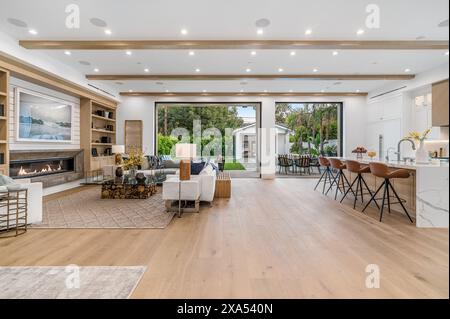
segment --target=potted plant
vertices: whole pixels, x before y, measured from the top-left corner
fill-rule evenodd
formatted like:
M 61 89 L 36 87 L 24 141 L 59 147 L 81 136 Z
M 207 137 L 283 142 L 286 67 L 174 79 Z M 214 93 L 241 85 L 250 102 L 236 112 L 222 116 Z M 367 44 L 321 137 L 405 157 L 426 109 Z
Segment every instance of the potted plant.
M 134 148 L 130 150 L 128 160 L 127 158 L 124 162 L 124 168 L 129 171 L 129 176 L 134 177 L 135 176 L 138 168 L 142 166 L 144 159 L 144 155 L 142 151 Z
M 425 141 L 428 137 L 431 132 L 431 128 L 426 130 L 425 130 L 422 134 L 418 132 L 414 131 L 415 132 L 410 132 L 408 136 L 406 138 L 412 139 L 413 140 L 419 143 L 419 146 L 416 151 L 416 163 L 428 163 L 429 161 L 429 155 L 426 149 L 425 148 Z

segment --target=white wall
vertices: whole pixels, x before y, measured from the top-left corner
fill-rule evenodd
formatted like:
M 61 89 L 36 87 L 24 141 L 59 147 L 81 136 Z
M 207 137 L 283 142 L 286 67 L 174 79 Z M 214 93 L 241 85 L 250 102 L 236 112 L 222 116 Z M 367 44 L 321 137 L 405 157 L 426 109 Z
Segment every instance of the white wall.
M 10 79 L 9 128 L 9 136 L 10 150 L 31 150 L 60 149 L 58 150 L 67 149 L 80 149 L 80 99 L 75 97 L 71 96 L 40 86 L 12 77 Z M 53 143 L 21 142 L 17 141 L 17 126 L 18 120 L 16 120 L 17 115 L 16 112 L 16 88 L 21 88 L 69 102 L 74 105 L 72 122 L 73 128 L 73 139 L 71 143 Z
M 124 144 L 124 120 L 143 120 L 144 132 L 143 141 L 146 152 L 153 155 L 154 147 L 154 137 L 155 123 L 154 115 L 156 102 L 177 102 L 190 103 L 201 102 L 228 102 L 232 103 L 253 102 L 261 103 L 262 107 L 261 113 L 261 119 L 262 127 L 270 130 L 262 132 L 261 141 L 261 156 L 262 166 L 261 173 L 264 178 L 274 178 L 276 166 L 275 159 L 275 102 L 342 102 L 344 106 L 343 122 L 344 126 L 343 130 L 344 136 L 343 144 L 344 148 L 344 154 L 347 156 L 351 155 L 351 150 L 357 146 L 364 145 L 365 139 L 365 119 L 366 97 L 305 97 L 297 98 L 275 97 L 271 96 L 265 97 L 175 97 L 140 97 L 124 96 L 118 109 L 117 116 L 118 120 L 117 125 L 117 140 L 119 144 Z

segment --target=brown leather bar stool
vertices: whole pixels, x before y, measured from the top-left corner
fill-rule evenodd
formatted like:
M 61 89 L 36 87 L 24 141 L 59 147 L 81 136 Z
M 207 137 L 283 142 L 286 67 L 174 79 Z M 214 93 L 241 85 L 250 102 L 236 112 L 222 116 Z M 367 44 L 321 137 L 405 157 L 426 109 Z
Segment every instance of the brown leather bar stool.
M 325 168 L 324 172 L 315 187 L 314 190 L 316 190 L 320 183 L 323 182 L 323 189 L 322 194 L 324 194 L 325 193 L 325 189 L 327 184 L 331 184 L 334 179 L 333 173 L 332 173 L 330 161 L 326 158 L 320 155 L 319 159 L 319 163 L 321 167 Z
M 372 201 L 377 201 L 376 196 L 384 186 L 384 191 L 380 213 L 380 223 L 382 220 L 385 205 L 386 206 L 387 204 L 389 212 L 391 211 L 391 201 L 390 190 L 394 193 L 395 197 L 398 201 L 398 202 L 392 204 L 400 204 L 405 213 L 411 222 L 414 223 L 412 219 L 404 205 L 405 200 L 400 199 L 396 191 L 390 181 L 391 179 L 400 178 L 409 178 L 410 174 L 407 170 L 403 169 L 398 169 L 391 171 L 389 170 L 388 166 L 382 163 L 370 163 L 370 170 L 373 175 L 380 178 L 384 178 L 384 181 L 372 197 L 363 210 L 363 212 L 365 211 Z
M 349 188 L 350 184 L 348 180 L 343 171 L 343 170 L 347 168 L 345 163 L 338 159 L 333 158 L 329 158 L 330 164 L 331 164 L 331 168 L 337 171 L 337 172 L 329 188 L 326 193 L 327 194 L 332 188 L 334 184 L 336 184 L 335 201 L 337 198 L 338 190 L 342 193 L 346 193 L 345 186 L 346 183 Z M 350 188 L 350 191 L 355 195 L 354 191 Z M 342 190 L 341 188 L 342 185 Z
M 359 161 L 347 160 L 346 162 L 347 170 L 352 173 L 357 174 L 357 176 L 352 183 L 349 188 L 341 199 L 341 204 L 350 191 L 354 186 L 356 182 L 356 190 L 353 192 L 357 195 L 354 196 L 354 209 L 356 208 L 356 204 L 359 194 L 362 204 L 364 201 L 364 194 L 368 195 L 373 196 L 372 192 L 364 179 L 363 174 L 371 172 L 369 165 L 362 165 Z M 375 201 L 378 208 L 380 208 L 377 202 Z M 367 192 L 364 191 L 364 186 L 365 188 Z

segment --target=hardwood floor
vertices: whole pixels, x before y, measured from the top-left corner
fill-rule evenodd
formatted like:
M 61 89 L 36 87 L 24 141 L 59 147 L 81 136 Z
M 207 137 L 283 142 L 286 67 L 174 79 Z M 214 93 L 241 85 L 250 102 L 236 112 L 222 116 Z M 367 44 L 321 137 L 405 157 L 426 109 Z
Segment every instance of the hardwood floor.
M 0 239 L 0 266 L 23 265 L 59 265 L 76 264 L 85 266 L 102 265 L 145 265 L 149 268 L 134 293 L 132 298 L 449 298 L 449 231 L 441 229 L 418 229 L 398 213 L 387 214 L 382 223 L 378 223 L 376 211 L 372 211 L 365 215 L 311 190 L 316 180 L 304 179 L 282 179 L 271 181 L 253 179 L 235 180 L 233 182 L 233 198 L 229 201 L 220 199 L 211 208 L 203 207 L 200 214 L 185 214 L 182 219 L 175 218 L 166 230 L 32 230 L 16 239 Z M 376 264 L 380 267 L 381 283 L 380 289 L 368 289 L 365 285 L 367 264 Z

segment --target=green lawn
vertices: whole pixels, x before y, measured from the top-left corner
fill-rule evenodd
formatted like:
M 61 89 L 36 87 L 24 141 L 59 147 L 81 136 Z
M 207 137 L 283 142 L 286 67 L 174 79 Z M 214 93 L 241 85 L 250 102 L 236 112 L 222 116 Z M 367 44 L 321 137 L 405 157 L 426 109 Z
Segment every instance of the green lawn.
M 244 166 L 240 163 L 237 162 L 233 163 L 227 163 L 226 161 L 224 168 L 225 170 L 232 171 L 230 170 L 239 171 L 244 171 L 246 170 Z

